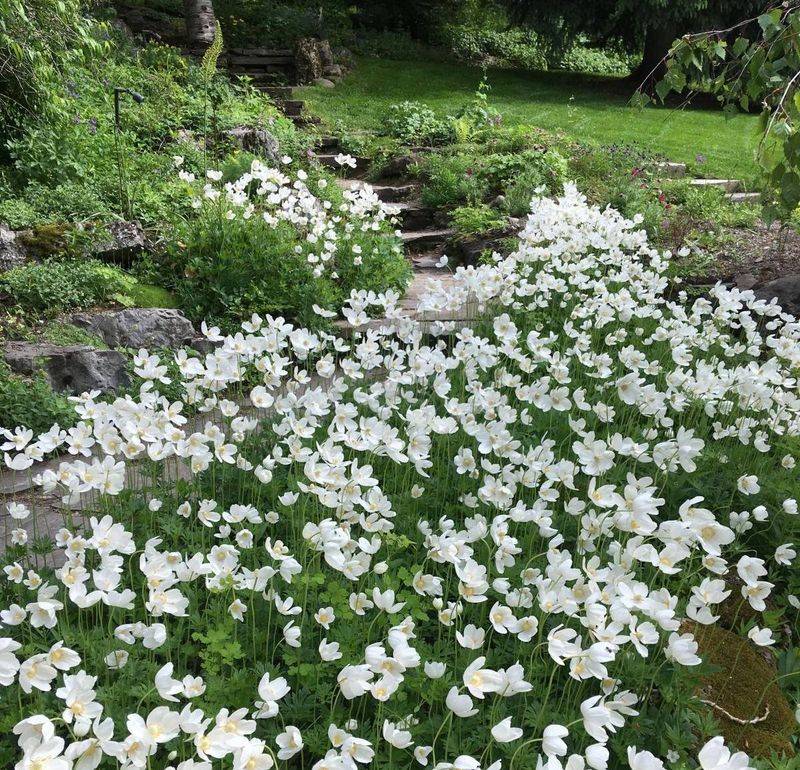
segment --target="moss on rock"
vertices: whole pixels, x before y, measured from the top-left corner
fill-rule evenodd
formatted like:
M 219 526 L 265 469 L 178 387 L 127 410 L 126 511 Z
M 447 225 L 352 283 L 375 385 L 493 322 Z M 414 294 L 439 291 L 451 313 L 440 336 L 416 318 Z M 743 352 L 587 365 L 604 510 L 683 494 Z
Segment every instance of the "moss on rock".
M 18 234 L 18 238 L 25 247 L 29 255 L 35 259 L 42 260 L 63 254 L 68 251 L 69 237 L 73 227 L 64 223 L 52 223 L 38 225 L 30 230 L 22 231 Z
M 705 675 L 696 694 L 713 713 L 726 740 L 754 757 L 768 757 L 774 753 L 788 755 L 794 755 L 791 739 L 797 726 L 791 706 L 776 682 L 777 670 L 767 663 L 750 642 L 716 625 L 704 626 L 694 623 L 686 623 L 687 629 L 695 635 L 703 661 L 714 666 L 715 672 Z M 741 724 L 731 717 L 741 720 L 761 720 L 752 724 Z

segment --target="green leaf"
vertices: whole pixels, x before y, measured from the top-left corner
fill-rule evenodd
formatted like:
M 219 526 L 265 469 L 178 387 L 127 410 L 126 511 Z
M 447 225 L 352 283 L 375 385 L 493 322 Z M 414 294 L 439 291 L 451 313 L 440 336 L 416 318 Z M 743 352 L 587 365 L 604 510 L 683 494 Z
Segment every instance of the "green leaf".
M 733 56 L 740 57 L 749 48 L 750 42 L 747 38 L 739 37 L 735 42 L 732 48 Z
M 671 84 L 667 78 L 664 78 L 656 84 L 655 89 L 656 93 L 663 102 L 672 89 Z

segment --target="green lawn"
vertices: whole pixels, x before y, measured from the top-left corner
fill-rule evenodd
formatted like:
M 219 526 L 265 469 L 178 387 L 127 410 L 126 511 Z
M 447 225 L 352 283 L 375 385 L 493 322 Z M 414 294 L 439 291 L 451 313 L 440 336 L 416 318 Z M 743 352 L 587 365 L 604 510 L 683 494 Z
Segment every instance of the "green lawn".
M 740 115 L 727 119 L 718 111 L 702 109 L 634 108 L 626 106 L 631 93 L 618 81 L 564 73 L 525 73 L 489 69 L 490 97 L 492 105 L 502 112 L 508 124 L 527 123 L 551 130 L 561 129 L 575 137 L 595 140 L 604 143 L 636 143 L 676 161 L 693 161 L 698 154 L 705 155 L 704 176 L 752 178 L 756 172 L 753 154 L 757 141 L 757 116 Z M 404 100 L 422 100 L 442 115 L 452 113 L 469 100 L 482 76 L 480 69 L 459 64 L 424 61 L 394 61 L 362 59 L 352 73 L 333 89 L 311 87 L 300 90 L 311 109 L 332 124 L 339 120 L 350 130 L 379 130 L 389 105 Z

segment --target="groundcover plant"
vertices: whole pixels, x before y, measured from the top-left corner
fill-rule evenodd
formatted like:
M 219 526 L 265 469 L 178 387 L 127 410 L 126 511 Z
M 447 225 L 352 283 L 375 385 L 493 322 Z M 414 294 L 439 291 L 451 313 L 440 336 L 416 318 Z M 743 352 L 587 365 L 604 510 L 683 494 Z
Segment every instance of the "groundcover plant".
M 469 327 L 427 329 L 398 309 L 395 294 L 352 293 L 342 315 L 357 326 L 377 310 L 388 319 L 351 338 L 294 327 L 279 318 L 251 318 L 235 336 L 204 329 L 217 348 L 206 356 L 177 355 L 187 407 L 159 396 L 167 367 L 142 350 L 135 363 L 144 383 L 138 397 L 103 403 L 91 392 L 76 400 L 81 423 L 70 431 L 5 433 L 5 464 L 24 473 L 43 453 L 65 452 L 60 468 L 39 473 L 37 484 L 89 509 L 55 537 L 67 560 L 52 572 L 26 545 L 26 505 L 12 503 L 8 514 L 19 520 L 0 592 L 0 682 L 3 701 L 0 746 L 20 770 L 84 770 L 95 767 L 263 770 L 276 766 L 337 770 L 369 767 L 605 769 L 656 770 L 665 766 L 742 770 L 752 761 L 706 729 L 714 707 L 699 704 L 697 684 L 705 665 L 697 639 L 732 599 L 742 619 L 773 606 L 795 623 L 797 578 L 792 572 L 800 401 L 795 373 L 800 365 L 800 324 L 749 292 L 717 286 L 706 299 L 666 298 L 668 258 L 650 248 L 643 233 L 613 210 L 593 208 L 569 185 L 560 200 L 536 199 L 514 254 L 454 272 L 453 283 L 431 285 L 421 310 L 457 309 L 468 299 L 484 314 Z M 749 624 L 756 645 L 780 641 L 786 627 Z M 756 714 L 764 694 L 752 693 Z

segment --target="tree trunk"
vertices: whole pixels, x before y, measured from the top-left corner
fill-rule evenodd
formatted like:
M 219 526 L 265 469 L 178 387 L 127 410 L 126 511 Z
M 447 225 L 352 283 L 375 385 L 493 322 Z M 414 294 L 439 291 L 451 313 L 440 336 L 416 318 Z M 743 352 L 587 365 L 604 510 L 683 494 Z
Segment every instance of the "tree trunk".
M 658 80 L 663 75 L 665 68 L 665 58 L 673 42 L 681 34 L 673 24 L 659 24 L 658 26 L 648 27 L 645 36 L 643 56 L 639 65 L 631 74 L 630 79 L 638 85 L 647 80 L 646 85 L 651 85 L 654 80 Z
M 192 52 L 204 51 L 214 42 L 216 20 L 213 7 L 212 0 L 184 0 L 184 5 L 187 45 Z

